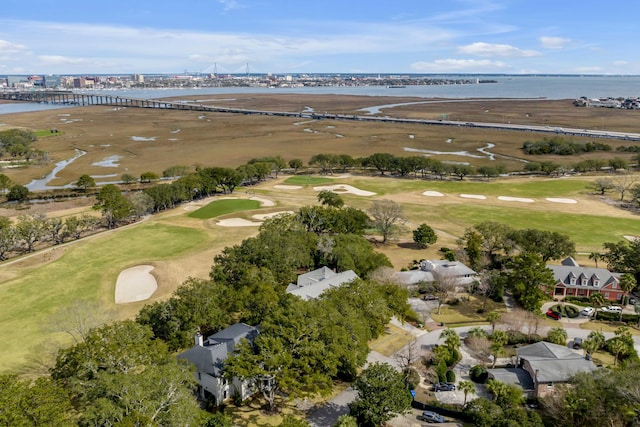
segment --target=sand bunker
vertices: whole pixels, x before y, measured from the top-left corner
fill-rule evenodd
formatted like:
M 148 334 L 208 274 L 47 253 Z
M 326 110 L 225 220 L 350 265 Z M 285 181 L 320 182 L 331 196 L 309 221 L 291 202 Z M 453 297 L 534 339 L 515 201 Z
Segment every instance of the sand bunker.
M 635 242 L 638 238 L 639 237 L 628 235 L 624 235 L 623 237 L 627 240 L 631 242 Z
M 444 195 L 443 193 L 436 191 L 426 191 L 422 193 L 424 196 L 435 197 L 443 197 Z
M 217 225 L 225 227 L 239 227 L 256 226 L 260 226 L 263 222 L 255 222 L 239 218 L 230 218 L 228 219 L 224 219 L 217 221 Z
M 349 185 L 340 184 L 336 185 L 324 186 L 313 187 L 313 191 L 319 191 L 326 190 L 331 191 L 337 193 L 348 193 L 357 195 L 362 196 L 372 196 L 376 194 L 375 192 L 365 191 L 367 190 L 361 190 Z
M 296 185 L 274 185 L 274 188 L 278 189 L 287 190 L 298 190 L 303 188 L 302 186 Z
M 275 206 L 275 203 L 271 200 L 258 197 L 251 197 L 250 200 L 252 200 L 259 201 L 263 207 L 270 207 Z
M 506 196 L 498 196 L 498 199 L 504 201 L 522 202 L 525 203 L 533 203 L 534 201 L 533 199 L 525 198 L 514 197 Z
M 115 303 L 118 304 L 133 302 L 146 300 L 152 296 L 157 289 L 157 282 L 154 276 L 150 274 L 154 267 L 150 265 L 140 265 L 122 271 L 117 278 L 115 294 Z
M 487 197 L 483 195 L 467 194 L 460 194 L 461 199 L 462 198 L 473 199 L 482 200 L 486 200 Z
M 292 214 L 295 212 L 293 211 L 281 211 L 277 212 L 262 214 L 256 214 L 252 215 L 252 218 L 260 220 L 265 220 L 265 219 L 280 215 L 288 214 Z
M 547 201 L 556 203 L 575 204 L 577 203 L 577 201 L 573 199 L 565 198 L 546 198 Z

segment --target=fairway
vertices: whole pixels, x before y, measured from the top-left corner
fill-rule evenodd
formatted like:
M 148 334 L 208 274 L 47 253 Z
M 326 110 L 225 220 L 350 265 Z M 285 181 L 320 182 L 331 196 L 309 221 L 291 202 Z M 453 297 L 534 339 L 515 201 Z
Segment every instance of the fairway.
M 252 210 L 260 208 L 260 202 L 255 200 L 237 199 L 224 199 L 211 202 L 205 206 L 190 213 L 189 216 L 193 218 L 203 219 L 207 219 L 228 214 L 230 213 L 248 210 Z
M 334 182 L 334 179 L 321 177 L 311 176 L 303 175 L 305 176 L 295 176 L 287 178 L 284 182 L 285 184 L 294 185 L 316 185 L 330 183 Z

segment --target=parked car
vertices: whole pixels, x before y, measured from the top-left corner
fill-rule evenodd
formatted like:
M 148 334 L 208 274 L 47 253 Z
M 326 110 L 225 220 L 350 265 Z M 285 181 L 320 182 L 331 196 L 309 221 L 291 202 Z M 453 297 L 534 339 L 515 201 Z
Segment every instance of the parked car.
M 548 310 L 546 313 L 547 316 L 553 319 L 557 320 L 561 319 L 562 315 L 559 313 L 552 310 Z
M 443 382 L 441 382 L 433 384 L 432 390 L 435 392 L 446 391 L 451 391 L 455 390 L 455 386 L 456 385 Z
M 438 299 L 439 298 L 434 295 L 428 294 L 423 296 L 423 300 L 427 301 L 438 300 Z
M 583 339 L 578 337 L 575 337 L 573 341 L 573 347 L 574 349 L 578 349 L 581 348 L 583 341 Z
M 595 311 L 596 310 L 592 307 L 585 307 L 580 313 L 581 315 L 586 316 L 588 317 L 593 315 Z
M 423 411 L 423 412 L 419 417 L 420 420 L 423 421 L 430 423 L 444 423 L 445 421 L 443 417 L 441 415 L 431 411 Z
M 602 308 L 601 307 L 601 311 L 604 312 L 616 313 L 620 313 L 622 312 L 622 308 L 620 306 L 610 305 Z
M 636 303 L 636 299 L 634 298 L 630 298 L 629 300 L 629 304 L 631 305 L 635 305 Z

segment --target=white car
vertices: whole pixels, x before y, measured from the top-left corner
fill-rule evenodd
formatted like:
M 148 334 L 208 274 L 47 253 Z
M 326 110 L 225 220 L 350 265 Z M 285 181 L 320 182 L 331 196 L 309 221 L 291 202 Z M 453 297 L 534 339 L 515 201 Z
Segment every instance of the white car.
M 592 316 L 595 311 L 596 310 L 592 307 L 586 307 L 582 310 L 581 310 L 580 314 L 587 317 Z
M 616 313 L 620 313 L 622 312 L 622 308 L 618 306 L 611 305 L 602 308 L 601 311 L 605 312 Z

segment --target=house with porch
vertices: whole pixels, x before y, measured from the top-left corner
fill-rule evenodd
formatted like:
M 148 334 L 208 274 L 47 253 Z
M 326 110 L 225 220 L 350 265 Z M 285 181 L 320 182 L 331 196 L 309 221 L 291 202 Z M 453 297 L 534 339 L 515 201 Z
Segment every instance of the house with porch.
M 212 335 L 205 339 L 200 333 L 196 333 L 194 346 L 178 355 L 177 359 L 184 359 L 195 365 L 199 396 L 204 400 L 210 400 L 216 406 L 237 395 L 240 399 L 244 400 L 254 394 L 255 390 L 248 381 L 243 381 L 238 378 L 234 378 L 230 381 L 222 375 L 225 361 L 234 350 L 241 340 L 245 339 L 251 342 L 260 334 L 257 328 L 243 323 L 237 323 Z
M 477 273 L 460 261 L 436 260 L 421 260 L 419 264 L 419 269 L 406 271 L 402 271 L 394 273 L 393 277 L 399 284 L 407 286 L 435 282 L 438 277 L 445 277 L 451 280 L 455 280 L 458 287 L 463 288 L 473 283 L 477 278 Z
M 620 287 L 620 274 L 611 272 L 603 268 L 584 267 L 579 265 L 571 256 L 561 261 L 561 265 L 555 265 L 547 264 L 547 266 L 553 273 L 555 280 L 554 288 L 549 292 L 554 298 L 561 299 L 567 296 L 589 297 L 594 293 L 602 293 L 606 300 L 615 301 L 621 301 L 626 293 Z

